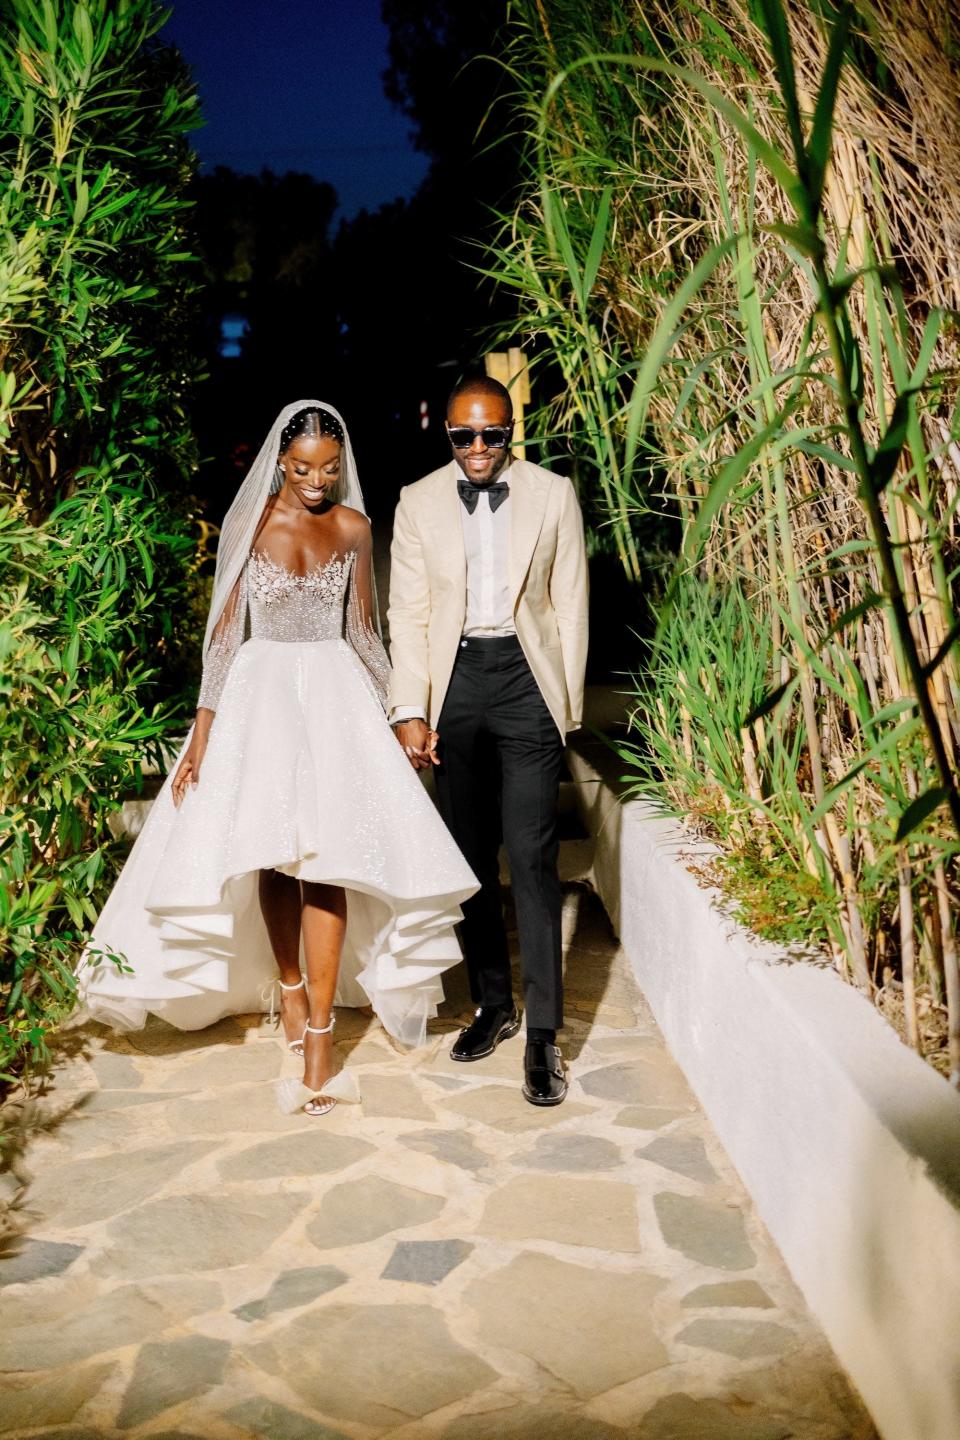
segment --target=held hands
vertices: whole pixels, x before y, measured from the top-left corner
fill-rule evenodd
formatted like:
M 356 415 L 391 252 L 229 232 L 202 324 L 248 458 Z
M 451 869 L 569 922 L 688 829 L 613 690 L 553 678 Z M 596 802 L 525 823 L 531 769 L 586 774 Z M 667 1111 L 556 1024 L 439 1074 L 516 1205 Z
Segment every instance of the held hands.
M 178 808 L 182 802 L 188 786 L 194 787 L 199 783 L 201 769 L 208 741 L 212 712 L 202 710 L 198 715 L 191 741 L 174 777 L 171 788 L 174 805 Z
M 419 719 L 412 719 L 394 724 L 393 730 L 398 742 L 404 750 L 413 768 L 419 770 L 438 765 L 440 761 L 436 753 L 436 746 L 439 739 L 438 733 L 430 729 L 424 721 Z

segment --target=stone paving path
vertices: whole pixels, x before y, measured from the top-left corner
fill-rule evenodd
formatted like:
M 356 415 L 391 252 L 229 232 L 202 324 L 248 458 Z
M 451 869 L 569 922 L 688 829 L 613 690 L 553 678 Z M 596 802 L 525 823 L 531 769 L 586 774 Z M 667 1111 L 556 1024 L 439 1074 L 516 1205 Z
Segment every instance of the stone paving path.
M 277 1113 L 271 1081 L 295 1066 L 263 1019 L 247 1016 L 186 1036 L 160 1025 L 125 1039 L 92 1028 L 75 1035 L 48 1102 L 55 1117 L 25 1152 L 33 1179 L 22 1205 L 26 1231 L 0 1262 L 0 1430 L 7 1436 L 107 1437 L 267 1437 L 271 1440 L 623 1440 L 864 1440 L 874 1434 L 656 1030 L 592 893 L 574 885 L 565 897 L 569 1015 L 565 1046 L 574 1078 L 568 1103 L 552 1111 L 532 1108 L 520 1096 L 521 1037 L 469 1068 L 449 1061 L 450 1035 L 470 1012 L 459 976 L 427 1050 L 400 1056 L 364 1015 L 341 1011 L 336 1047 L 359 1077 L 364 1101 L 317 1120 Z

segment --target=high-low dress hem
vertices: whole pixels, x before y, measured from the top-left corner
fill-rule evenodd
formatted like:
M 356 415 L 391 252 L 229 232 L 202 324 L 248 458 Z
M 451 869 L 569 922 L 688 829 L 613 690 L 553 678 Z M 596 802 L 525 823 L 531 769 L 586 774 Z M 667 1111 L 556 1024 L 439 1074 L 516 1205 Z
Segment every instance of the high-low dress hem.
M 347 925 L 336 1004 L 372 1007 L 387 1031 L 404 1046 L 420 1045 L 443 997 L 442 974 L 462 958 L 454 929 L 463 902 L 479 887 L 390 730 L 363 662 L 340 637 L 303 643 L 256 638 L 241 645 L 225 680 L 198 783 L 175 809 L 168 777 L 94 930 L 79 984 L 88 1016 L 120 1029 L 139 1029 L 151 1013 L 186 1031 L 203 1028 L 226 1015 L 260 1012 L 265 991 L 277 974 L 258 899 L 258 871 L 270 868 L 304 881 L 343 887 L 347 894 Z M 122 955 L 129 969 L 119 970 L 108 954 Z

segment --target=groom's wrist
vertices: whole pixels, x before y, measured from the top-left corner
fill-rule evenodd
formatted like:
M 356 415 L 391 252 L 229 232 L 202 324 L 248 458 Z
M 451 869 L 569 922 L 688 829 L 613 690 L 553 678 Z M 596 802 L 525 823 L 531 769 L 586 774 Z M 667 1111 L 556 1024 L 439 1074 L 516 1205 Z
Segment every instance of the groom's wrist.
M 397 706 L 392 709 L 388 716 L 388 723 L 392 726 L 412 720 L 426 721 L 425 711 L 422 707 L 410 706 Z

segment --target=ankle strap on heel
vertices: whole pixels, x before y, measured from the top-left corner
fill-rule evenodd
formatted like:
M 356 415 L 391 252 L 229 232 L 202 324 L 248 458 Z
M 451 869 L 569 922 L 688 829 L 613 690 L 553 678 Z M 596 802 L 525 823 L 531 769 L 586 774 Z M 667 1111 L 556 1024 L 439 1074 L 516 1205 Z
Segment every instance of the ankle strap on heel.
M 330 1033 L 334 1030 L 336 1022 L 336 1016 L 332 1014 L 329 1023 L 324 1027 L 314 1027 L 308 1024 L 304 1027 L 306 1032 L 317 1034 L 326 1034 Z
M 292 984 L 287 984 L 278 979 L 277 982 L 282 990 L 287 991 L 295 991 L 305 987 L 305 977 L 301 976 L 299 982 Z

